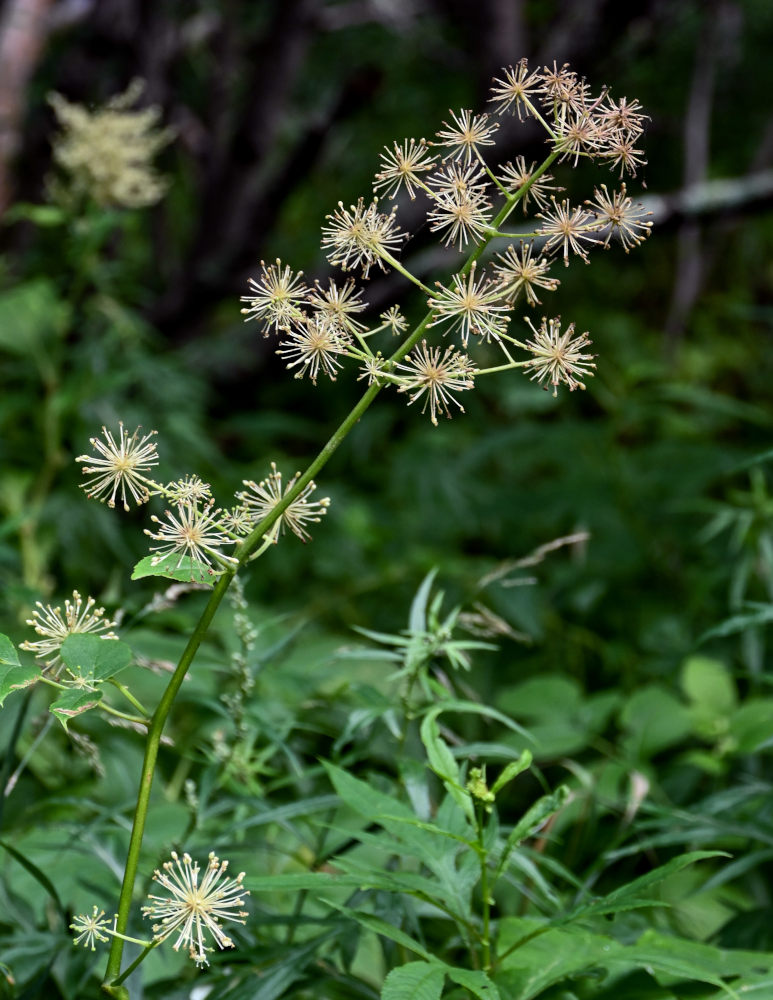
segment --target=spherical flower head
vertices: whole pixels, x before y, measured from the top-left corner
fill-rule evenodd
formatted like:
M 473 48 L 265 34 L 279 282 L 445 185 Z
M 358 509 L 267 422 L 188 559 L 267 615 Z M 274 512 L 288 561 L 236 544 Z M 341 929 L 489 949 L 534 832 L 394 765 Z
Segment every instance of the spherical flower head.
M 391 198 L 395 197 L 403 184 L 409 196 L 413 201 L 417 187 L 422 185 L 420 174 L 432 169 L 437 159 L 428 152 L 426 140 L 404 139 L 402 144 L 394 141 L 392 148 L 384 147 L 385 151 L 380 157 L 382 169 L 376 176 L 373 188 L 375 193 L 385 188 L 385 195 Z
M 179 480 L 166 484 L 164 491 L 165 498 L 174 503 L 198 503 L 211 504 L 213 499 L 210 484 L 203 482 L 199 476 L 194 474 L 189 474 Z
M 532 379 L 541 382 L 548 381 L 553 388 L 553 396 L 557 396 L 557 386 L 562 383 L 568 386 L 570 391 L 587 388 L 580 378 L 592 375 L 596 366 L 592 359 L 596 356 L 583 350 L 591 344 L 587 331 L 575 337 L 572 322 L 562 334 L 560 318 L 547 319 L 543 317 L 539 330 L 535 328 L 527 316 L 526 321 L 534 335 L 533 339 L 527 342 L 526 347 L 535 357 L 527 362 L 524 367 L 533 369 Z
M 75 916 L 70 927 L 73 933 L 75 947 L 83 942 L 84 949 L 89 947 L 91 951 L 95 951 L 95 942 L 99 941 L 103 943 L 109 941 L 114 927 L 116 918 L 110 919 L 105 918 L 105 912 L 94 905 L 92 915 L 83 914 Z
M 562 191 L 562 188 L 551 183 L 554 179 L 553 175 L 545 173 L 532 180 L 537 167 L 537 162 L 527 165 L 524 155 L 518 155 L 514 161 L 506 164 L 500 170 L 498 178 L 509 194 L 513 195 L 526 185 L 529 185 L 520 198 L 522 209 L 525 215 L 529 204 L 532 199 L 541 208 L 547 208 L 549 204 L 549 198 L 552 192 Z
M 186 852 L 180 860 L 176 852 L 171 853 L 172 860 L 162 864 L 163 871 L 156 870 L 152 878 L 169 893 L 166 897 L 148 894 L 150 902 L 142 907 L 143 916 L 155 921 L 153 928 L 155 939 L 161 941 L 176 933 L 177 938 L 172 947 L 177 950 L 184 946 L 197 966 L 209 965 L 207 954 L 215 950 L 207 944 L 210 936 L 221 950 L 235 945 L 222 928 L 223 921 L 245 924 L 247 913 L 241 908 L 245 905 L 244 897 L 250 894 L 242 885 L 243 871 L 234 879 L 226 876 L 228 862 L 220 860 L 211 852 L 203 879 L 199 882 L 200 867 Z
M 134 208 L 148 206 L 160 200 L 167 188 L 166 180 L 154 170 L 152 158 L 173 139 L 173 131 L 156 127 L 161 115 L 159 109 L 152 107 L 140 110 L 129 110 L 144 89 L 142 81 L 134 80 L 124 93 L 113 98 L 103 107 L 91 111 L 81 105 L 69 103 L 61 94 L 50 94 L 49 99 L 61 130 L 53 140 L 54 159 L 69 174 L 71 190 L 62 192 L 78 197 L 87 195 L 103 206 Z
M 207 567 L 209 573 L 213 573 L 212 562 L 233 562 L 232 558 L 221 551 L 222 547 L 233 544 L 233 539 L 226 533 L 220 521 L 220 509 L 212 510 L 211 506 L 199 507 L 194 500 L 184 500 L 176 504 L 176 515 L 167 509 L 164 522 L 154 515 L 150 519 L 160 526 L 156 532 L 145 529 L 146 535 L 162 544 L 151 546 L 151 551 L 158 553 L 152 560 L 153 565 L 157 565 L 169 555 L 179 555 L 176 567 L 179 568 L 185 556 Z
M 462 345 L 466 347 L 471 332 L 487 340 L 500 338 L 507 324 L 509 307 L 503 303 L 501 292 L 485 277 L 476 280 L 476 266 L 474 261 L 467 275 L 456 274 L 452 276 L 452 288 L 440 286 L 437 294 L 427 301 L 435 316 L 430 326 L 450 321 L 450 332 L 460 330 Z
M 541 92 L 542 84 L 542 74 L 538 71 L 529 73 L 527 60 L 523 57 L 515 68 L 511 66 L 503 70 L 504 79 L 494 78 L 491 95 L 488 101 L 495 103 L 494 112 L 501 115 L 510 109 L 522 121 L 533 112 L 533 105 Z
M 329 279 L 328 288 L 324 290 L 318 281 L 309 297 L 309 305 L 331 325 L 345 335 L 353 335 L 366 329 L 366 325 L 356 320 L 354 316 L 364 311 L 368 306 L 362 299 L 362 291 L 357 289 L 352 279 L 348 279 L 343 285 L 339 286 L 333 279 Z
M 283 511 L 264 537 L 274 542 L 278 541 L 279 534 L 287 527 L 304 542 L 312 538 L 304 526 L 308 523 L 318 523 L 326 512 L 330 502 L 329 498 L 323 498 L 317 501 L 310 501 L 309 498 L 316 488 L 316 484 L 312 481 L 305 486 L 301 492 Z M 297 472 L 283 488 L 282 475 L 273 461 L 270 475 L 259 483 L 244 481 L 247 490 L 236 495 L 245 510 L 249 511 L 255 525 L 274 511 L 277 506 L 294 488 L 301 474 Z
M 603 246 L 607 248 L 613 235 L 618 236 L 626 253 L 633 247 L 641 243 L 650 235 L 652 224 L 647 218 L 651 214 L 640 204 L 634 203 L 626 194 L 626 185 L 621 183 L 620 190 L 609 193 L 605 184 L 594 190 L 595 199 L 585 203 L 596 216 L 599 229 L 608 231 Z
M 564 265 L 568 267 L 570 251 L 578 255 L 587 263 L 588 259 L 587 251 L 583 243 L 596 244 L 600 241 L 595 234 L 598 227 L 595 216 L 580 207 L 571 208 L 568 198 L 559 203 L 552 197 L 552 212 L 538 213 L 537 217 L 543 220 L 538 234 L 547 236 L 544 247 L 545 252 L 550 253 L 562 250 Z
M 315 385 L 321 369 L 334 382 L 337 372 L 342 366 L 337 357 L 346 353 L 349 335 L 323 313 L 317 313 L 295 326 L 285 334 L 276 353 L 284 359 L 289 370 L 296 368 L 295 378 L 301 378 L 307 375 Z
M 102 639 L 113 640 L 119 638 L 110 630 L 117 626 L 116 622 L 104 618 L 105 608 L 95 607 L 96 601 L 91 597 L 87 597 L 85 604 L 78 591 L 74 591 L 72 601 L 65 600 L 64 615 L 60 606 L 54 607 L 37 602 L 31 618 L 25 622 L 42 638 L 33 642 L 27 641 L 20 644 L 20 648 L 33 653 L 36 659 L 44 661 L 45 668 L 55 677 L 63 666 L 59 653 L 63 642 L 69 635 L 86 633 L 99 634 Z
M 508 304 L 512 305 L 523 290 L 528 305 L 540 304 L 534 288 L 543 288 L 549 291 L 555 291 L 560 281 L 547 275 L 552 262 L 544 257 L 532 258 L 533 242 L 521 242 L 518 252 L 511 244 L 504 253 L 496 256 L 499 262 L 494 268 L 494 280 L 499 291 Z
M 439 346 L 429 347 L 424 339 L 420 346 L 407 357 L 404 363 L 397 364 L 394 370 L 404 373 L 399 379 L 398 391 L 410 393 L 409 405 L 424 395 L 423 414 L 429 405 L 431 423 L 438 426 L 437 413 L 441 412 L 450 419 L 449 403 L 453 403 L 462 413 L 465 409 L 452 393 L 474 388 L 473 376 L 476 370 L 471 358 L 451 347 L 446 347 L 442 354 Z
M 542 70 L 542 82 L 543 106 L 551 110 L 556 122 L 563 122 L 570 113 L 576 113 L 582 111 L 587 105 L 588 86 L 566 63 L 559 69 L 555 61 L 552 68 L 545 66 Z
M 458 251 L 462 251 L 469 241 L 477 242 L 485 236 L 490 222 L 490 205 L 487 199 L 479 197 L 466 191 L 455 193 L 440 193 L 435 196 L 433 207 L 427 214 L 431 232 L 444 232 L 444 246 L 457 246 Z
M 327 216 L 328 224 L 322 228 L 322 248 L 327 251 L 328 260 L 345 271 L 360 266 L 364 278 L 368 277 L 370 267 L 375 263 L 386 271 L 385 259 L 396 251 L 407 235 L 400 232 L 396 222 L 394 209 L 389 215 L 378 212 L 377 201 L 366 204 L 361 197 L 357 203 L 348 209 L 340 201 L 336 212 Z
M 302 315 L 302 305 L 307 301 L 308 289 L 302 280 L 303 272 L 294 273 L 289 266 L 282 267 L 281 260 L 277 259 L 275 263 L 268 266 L 261 260 L 261 274 L 257 280 L 250 278 L 248 282 L 252 291 L 250 295 L 241 297 L 241 301 L 248 303 L 247 307 L 241 310 L 247 321 L 253 319 L 261 320 L 264 325 L 264 335 L 268 336 L 271 329 L 278 330 L 288 328 L 291 323 Z
M 472 160 L 480 157 L 480 148 L 496 145 L 491 137 L 499 127 L 499 122 L 490 122 L 486 114 L 474 115 L 470 110 L 462 110 L 458 114 L 450 110 L 453 121 L 453 125 L 443 122 L 444 127 L 436 133 L 439 142 L 432 144 L 451 149 L 446 158 L 460 159 L 469 164 Z
M 104 426 L 102 432 L 104 440 L 91 438 L 90 443 L 100 456 L 83 455 L 76 458 L 76 462 L 84 463 L 83 472 L 91 478 L 80 484 L 89 498 L 97 499 L 114 508 L 118 495 L 125 510 L 129 511 L 128 494 L 138 506 L 146 502 L 150 495 L 150 488 L 156 485 L 143 474 L 158 464 L 157 447 L 153 439 L 157 431 L 152 431 L 141 437 L 139 426 L 130 436 L 126 432 L 120 421 L 118 440 Z

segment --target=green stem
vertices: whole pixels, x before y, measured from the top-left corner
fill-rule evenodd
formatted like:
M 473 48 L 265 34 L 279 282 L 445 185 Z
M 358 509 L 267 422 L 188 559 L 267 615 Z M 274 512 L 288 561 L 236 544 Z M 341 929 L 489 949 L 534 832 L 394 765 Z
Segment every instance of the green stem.
M 126 686 L 119 682 L 115 678 L 111 678 L 110 682 L 132 705 L 146 720 L 150 717 L 147 711 L 139 701 Z
M 484 835 L 485 831 L 483 819 L 484 809 L 482 803 L 475 801 L 475 808 L 476 822 L 478 837 L 478 854 L 481 874 L 482 928 L 481 948 L 482 952 L 482 968 L 487 973 L 491 968 L 490 917 L 491 902 L 488 874 L 488 853 L 485 846 Z
M 374 401 L 383 386 L 375 382 L 364 393 L 293 487 L 255 527 L 236 550 L 235 555 L 238 565 L 225 570 L 215 585 L 201 617 L 187 643 L 176 668 L 150 721 L 123 880 L 119 900 L 116 928 L 119 934 L 125 934 L 139 865 L 141 847 L 148 814 L 151 790 L 162 732 L 177 694 L 198 650 L 238 568 L 244 566 L 252 554 L 265 541 L 264 536 L 325 465 Z M 118 986 L 123 949 L 121 937 L 114 937 L 112 942 L 102 990 L 115 997 L 123 997 Z M 433 316 L 431 310 L 388 360 L 392 365 L 406 356 L 423 335 Z M 518 199 L 533 181 L 545 171 L 558 154 L 553 153 L 522 188 L 506 201 L 493 223 L 495 227 L 505 220 L 516 205 Z M 462 274 L 467 274 L 488 243 L 486 238 L 470 255 L 462 270 Z M 388 254 L 381 253 L 383 257 L 402 274 L 426 291 L 425 287 Z

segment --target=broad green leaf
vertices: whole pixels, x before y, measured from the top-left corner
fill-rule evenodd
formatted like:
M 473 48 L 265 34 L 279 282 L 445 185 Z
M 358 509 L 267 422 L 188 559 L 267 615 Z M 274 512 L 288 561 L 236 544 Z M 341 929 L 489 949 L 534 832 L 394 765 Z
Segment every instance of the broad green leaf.
M 735 684 L 728 670 L 722 662 L 701 656 L 692 656 L 685 661 L 682 668 L 681 685 L 684 692 L 691 702 L 691 713 L 696 733 L 709 739 L 715 738 L 726 730 L 728 717 L 737 705 L 737 692 Z
M 729 735 L 733 739 L 736 752 L 743 754 L 748 754 L 773 745 L 773 699 L 767 698 L 749 698 L 740 706 L 730 718 L 729 727 Z
M 60 655 L 63 661 L 72 672 L 89 679 L 99 681 L 111 678 L 127 667 L 131 661 L 132 655 L 130 647 L 120 640 L 108 639 L 92 634 L 75 633 L 68 636 L 61 645 Z
M 7 696 L 14 691 L 25 688 L 34 683 L 40 676 L 40 667 L 21 665 L 15 648 L 7 636 L 0 634 L 0 706 L 1 708 Z
M 21 852 L 7 842 L 0 840 L 0 847 L 4 848 L 17 862 L 29 872 L 32 876 L 43 888 L 48 893 L 60 914 L 64 917 L 65 911 L 55 887 L 46 874 L 36 865 L 31 861 Z
M 0 632 L 0 666 L 20 666 L 20 663 L 17 651 L 10 639 L 5 635 Z
M 131 578 L 133 580 L 156 576 L 183 582 L 189 582 L 211 586 L 219 574 L 213 571 L 207 566 L 186 556 L 181 557 L 175 554 L 171 554 L 154 563 L 155 557 L 148 556 L 139 561 L 134 567 Z
M 69 722 L 73 718 L 96 707 L 101 698 L 101 691 L 88 691 L 78 688 L 66 690 L 63 695 L 50 705 L 50 710 L 59 720 L 66 731 Z
M 612 938 L 575 928 L 546 929 L 547 925 L 537 919 L 505 918 L 501 921 L 498 947 L 500 974 L 495 978 L 508 1000 L 532 1000 L 550 986 L 594 967 L 603 966 L 625 948 Z
M 627 731 L 626 743 L 629 752 L 638 757 L 647 758 L 683 740 L 691 731 L 689 710 L 668 690 L 653 683 L 636 691 L 625 703 L 620 715 L 621 724 Z
M 500 995 L 496 986 L 484 971 L 445 966 L 445 972 L 449 979 L 468 990 L 480 1000 L 499 1000 Z
M 442 992 L 445 976 L 443 968 L 440 964 L 419 961 L 414 961 L 394 969 L 386 977 L 381 994 L 382 1000 L 439 1000 Z

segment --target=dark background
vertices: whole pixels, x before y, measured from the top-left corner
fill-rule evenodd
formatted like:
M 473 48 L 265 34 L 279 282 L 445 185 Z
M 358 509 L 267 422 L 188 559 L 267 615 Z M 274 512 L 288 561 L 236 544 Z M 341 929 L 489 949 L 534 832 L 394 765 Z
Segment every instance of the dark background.
M 728 612 L 728 589 L 740 549 L 727 530 L 708 542 L 701 534 L 722 501 L 758 516 L 766 501 L 737 499 L 750 481 L 744 462 L 771 446 L 771 114 L 773 11 L 767 2 L 671 2 L 335 2 L 5 2 L 4 24 L 25 14 L 27 59 L 4 60 L 0 76 L 7 111 L 1 188 L 7 203 L 41 201 L 50 168 L 51 89 L 90 106 L 103 102 L 138 76 L 147 81 L 142 103 L 158 104 L 178 137 L 158 158 L 171 186 L 158 207 L 125 214 L 102 253 L 100 278 L 64 337 L 56 388 L 45 387 L 21 358 L 3 355 L 0 430 L 3 601 L 11 623 L 39 596 L 58 599 L 74 585 L 131 608 L 148 597 L 144 585 L 128 583 L 128 566 L 144 554 L 144 511 L 124 517 L 83 500 L 73 459 L 102 424 L 155 427 L 169 477 L 196 470 L 212 482 L 223 505 L 244 478 L 261 479 L 275 459 L 288 476 L 313 455 L 362 391 L 351 372 L 316 387 L 292 379 L 254 324 L 243 324 L 238 301 L 262 260 L 282 259 L 311 279 L 330 273 L 319 247 L 319 227 L 336 203 L 368 194 L 381 148 L 395 138 L 431 136 L 452 107 L 483 108 L 491 75 L 526 54 L 533 65 L 567 61 L 593 85 L 640 101 L 651 118 L 645 138 L 649 164 L 628 188 L 655 209 L 653 237 L 629 257 L 618 246 L 560 273 L 561 288 L 542 308 L 591 332 L 600 367 L 587 392 L 553 398 L 517 374 L 486 379 L 462 415 L 438 428 L 385 392 L 320 478 L 320 492 L 334 501 L 310 548 L 286 537 L 246 582 L 250 596 L 339 627 L 353 623 L 399 627 L 409 595 L 433 565 L 455 597 L 473 598 L 481 575 L 557 536 L 586 529 L 592 539 L 540 567 L 541 591 L 519 586 L 490 595 L 490 604 L 515 627 L 547 641 L 549 656 L 584 674 L 620 677 L 632 663 L 656 674 L 671 670 L 699 634 Z M 41 275 L 65 298 L 69 253 L 59 231 L 36 230 L 10 211 L 1 230 L 0 292 Z M 52 471 L 25 563 L 22 494 L 35 472 L 46 430 L 41 407 L 52 391 L 60 421 Z M 401 225 L 416 231 L 403 256 L 427 281 L 441 277 L 459 258 L 436 249 L 416 207 L 401 203 Z M 399 276 L 378 274 L 365 289 L 375 315 L 396 300 L 412 319 L 424 308 Z M 496 158 L 537 157 L 543 148 L 540 130 L 515 122 L 502 129 Z M 558 174 L 574 203 L 588 197 L 607 172 L 562 167 Z M 753 543 L 747 599 L 768 593 Z M 730 191 L 704 185 L 718 178 L 737 181 Z

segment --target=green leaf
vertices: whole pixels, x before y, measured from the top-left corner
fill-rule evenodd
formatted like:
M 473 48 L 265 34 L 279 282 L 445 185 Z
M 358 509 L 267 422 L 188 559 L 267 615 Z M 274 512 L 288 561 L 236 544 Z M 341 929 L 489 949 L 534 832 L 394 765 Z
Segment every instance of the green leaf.
M 524 750 L 518 760 L 510 762 L 499 775 L 491 789 L 491 793 L 495 794 L 504 787 L 512 780 L 530 767 L 533 759 L 531 752 L 528 750 Z
M 147 577 L 162 577 L 181 582 L 191 582 L 211 586 L 218 574 L 206 565 L 194 560 L 187 556 L 180 557 L 173 553 L 166 556 L 154 563 L 155 557 L 148 556 L 139 561 L 133 568 L 131 579 L 138 580 Z
M 44 357 L 45 342 L 53 335 L 58 336 L 69 324 L 71 310 L 68 304 L 60 298 L 54 284 L 46 279 L 37 279 L 19 284 L 0 295 L 0 349 L 16 354 Z
M 68 636 L 61 645 L 60 655 L 63 661 L 70 670 L 90 680 L 100 681 L 109 679 L 127 667 L 132 659 L 132 652 L 129 646 L 120 640 L 102 638 L 98 635 L 74 633 Z
M 31 861 L 10 844 L 0 839 L 0 847 L 4 848 L 21 866 L 25 868 L 50 896 L 57 909 L 64 919 L 65 911 L 55 887 L 46 874 Z
M 569 796 L 569 789 L 565 786 L 560 786 L 556 791 L 539 799 L 526 813 L 510 833 L 504 847 L 503 852 L 495 873 L 495 879 L 499 878 L 507 865 L 511 852 L 519 845 L 521 841 L 532 835 L 542 824 L 549 817 L 558 811 L 565 803 Z
M 381 994 L 382 1000 L 439 1000 L 442 992 L 445 976 L 443 967 L 438 964 L 421 961 L 415 961 L 394 969 L 386 977 Z
M 4 224 L 20 221 L 29 221 L 42 228 L 49 228 L 64 225 L 68 220 L 67 214 L 59 206 L 22 202 L 17 202 L 6 210 L 2 218 Z
M 421 726 L 421 738 L 427 751 L 429 764 L 432 770 L 445 781 L 451 782 L 459 788 L 461 779 L 459 765 L 445 742 L 440 736 L 437 720 L 437 711 L 433 710 L 424 717 Z
M 62 724 L 64 729 L 67 730 L 68 722 L 73 718 L 96 707 L 101 698 L 101 691 L 87 691 L 80 688 L 73 688 L 68 690 L 56 701 L 50 705 L 50 710 Z
M 10 692 L 25 688 L 34 683 L 40 676 L 41 670 L 35 666 L 24 666 L 20 663 L 17 651 L 8 637 L 0 633 L 0 708 Z
M 720 949 L 713 946 L 680 938 L 669 937 L 650 930 L 645 932 L 635 944 L 615 953 L 611 960 L 610 965 L 630 964 L 677 978 L 708 983 L 722 989 L 737 1000 L 738 994 L 722 981 L 726 978 L 773 971 L 773 954 L 733 949 Z
M 626 743 L 628 752 L 637 757 L 649 758 L 657 753 L 682 741 L 691 731 L 689 710 L 668 690 L 654 683 L 636 691 L 626 702 L 620 714 L 620 721 L 627 732 Z
M 698 641 L 700 645 L 710 639 L 726 637 L 762 625 L 770 624 L 773 620 L 773 604 L 760 604 L 748 602 L 746 606 L 755 609 L 747 613 L 741 613 L 733 616 L 702 634 Z
M 691 712 L 696 733 L 709 739 L 714 738 L 726 728 L 726 720 L 736 707 L 737 701 L 737 692 L 735 684 L 725 665 L 719 661 L 701 656 L 692 656 L 685 661 L 682 668 L 681 685 L 684 692 L 691 702 Z
M 499 1000 L 500 995 L 496 986 L 484 971 L 445 966 L 445 972 L 449 979 L 468 990 L 480 1000 Z
M 360 910 L 355 910 L 327 899 L 322 899 L 324 903 L 375 933 L 387 938 L 409 951 L 417 954 L 427 962 L 438 962 L 420 943 L 398 928 L 373 915 Z
M 427 631 L 427 604 L 432 585 L 437 573 L 437 568 L 434 568 L 426 575 L 419 588 L 412 602 L 409 617 L 409 630 L 414 633 Z
M 718 857 L 730 857 L 727 853 L 719 851 L 693 851 L 678 856 L 667 863 L 615 890 L 606 896 L 578 906 L 557 922 L 564 924 L 582 917 L 604 915 L 647 906 L 665 905 L 660 901 L 642 897 L 641 893 L 664 881 L 672 875 L 701 860 Z

